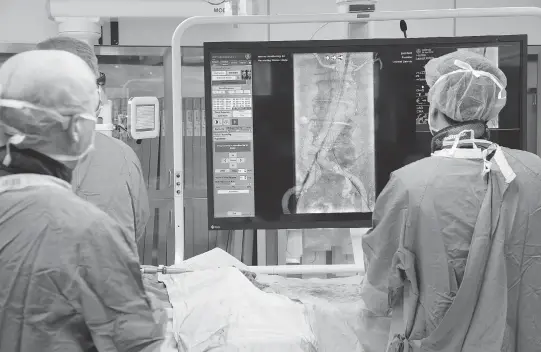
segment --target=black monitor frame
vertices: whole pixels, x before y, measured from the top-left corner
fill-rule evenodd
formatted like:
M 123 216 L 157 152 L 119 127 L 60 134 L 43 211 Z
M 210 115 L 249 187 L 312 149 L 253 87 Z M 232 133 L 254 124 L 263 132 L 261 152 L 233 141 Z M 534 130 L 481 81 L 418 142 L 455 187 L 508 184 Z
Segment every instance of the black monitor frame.
M 316 221 L 289 221 L 263 222 L 253 221 L 249 218 L 215 218 L 214 213 L 213 143 L 211 85 L 207 83 L 211 82 L 211 53 L 230 53 L 266 49 L 270 51 L 284 49 L 298 49 L 300 53 L 307 52 L 323 52 L 328 48 L 348 52 L 358 51 L 358 47 L 363 47 L 364 52 L 377 52 L 380 47 L 400 45 L 436 46 L 441 45 L 474 46 L 478 44 L 486 45 L 511 42 L 519 43 L 521 60 L 519 84 L 520 90 L 519 115 L 520 113 L 519 124 L 521 136 L 521 149 L 525 150 L 527 146 L 527 58 L 528 52 L 527 35 L 505 35 L 501 36 L 445 37 L 396 39 L 356 39 L 334 40 L 284 41 L 252 42 L 204 42 L 204 76 L 205 84 L 206 136 L 207 192 L 209 230 L 260 229 L 302 229 L 325 228 L 368 228 L 372 227 L 371 213 L 362 214 L 371 216 L 352 221 L 334 220 Z

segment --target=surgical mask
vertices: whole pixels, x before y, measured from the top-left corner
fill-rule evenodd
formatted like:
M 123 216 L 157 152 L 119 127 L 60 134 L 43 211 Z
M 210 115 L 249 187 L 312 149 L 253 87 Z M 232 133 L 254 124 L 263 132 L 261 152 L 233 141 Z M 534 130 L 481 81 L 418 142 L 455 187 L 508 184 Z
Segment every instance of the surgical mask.
M 0 99 L 0 107 L 4 107 L 23 111 L 30 115 L 31 115 L 30 111 L 35 110 L 44 112 L 52 116 L 56 116 L 58 117 L 57 121 L 62 122 L 67 120 L 65 117 L 56 111 L 48 108 L 38 106 L 28 102 L 18 100 L 6 99 Z M 79 161 L 89 154 L 94 149 L 95 133 L 94 129 L 91 130 L 91 141 L 86 149 L 80 155 L 46 154 L 51 158 L 61 162 Z M 16 133 L 8 139 L 6 146 L 7 152 L 3 162 L 4 166 L 9 166 L 11 162 L 10 146 L 12 145 L 16 146 L 22 143 L 27 137 L 22 133 Z M 90 114 L 77 114 L 73 115 L 72 119 L 83 119 L 91 121 L 95 123 L 97 122 L 97 118 Z

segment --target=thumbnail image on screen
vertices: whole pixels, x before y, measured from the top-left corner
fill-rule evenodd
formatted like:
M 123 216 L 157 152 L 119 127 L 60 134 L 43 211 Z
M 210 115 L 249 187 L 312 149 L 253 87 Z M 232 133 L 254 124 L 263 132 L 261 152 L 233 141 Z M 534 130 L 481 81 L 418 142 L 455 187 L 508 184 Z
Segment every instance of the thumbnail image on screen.
M 296 213 L 326 213 L 371 212 L 375 201 L 375 173 L 373 71 L 374 53 L 309 53 L 293 55 L 295 111 L 295 177 Z

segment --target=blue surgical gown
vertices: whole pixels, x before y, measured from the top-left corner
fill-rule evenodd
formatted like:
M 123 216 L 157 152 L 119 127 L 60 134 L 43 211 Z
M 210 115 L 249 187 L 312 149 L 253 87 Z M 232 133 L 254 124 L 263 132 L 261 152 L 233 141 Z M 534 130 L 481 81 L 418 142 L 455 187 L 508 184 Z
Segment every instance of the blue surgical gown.
M 363 318 L 367 334 L 365 350 L 384 351 L 389 340 L 393 344 L 394 333 L 405 337 L 393 350 L 448 351 L 541 351 L 541 158 L 525 151 L 503 149 L 505 157 L 517 177 L 509 184 L 495 163 L 488 175 L 482 176 L 483 160 L 461 159 L 433 156 L 413 163 L 395 172 L 377 200 L 373 217 L 374 227 L 363 239 L 366 273 L 362 287 L 362 294 L 368 308 Z M 401 317 L 397 317 L 399 307 L 403 308 Z
M 39 186 L 0 193 L 0 351 L 86 351 L 90 350 L 107 351 L 159 351 L 164 341 L 164 326 L 153 319 L 153 311 L 142 281 L 135 242 L 132 235 L 101 210 L 74 194 L 69 186 L 63 189 Z
M 146 225 L 149 218 L 149 203 L 147 190 L 140 162 L 136 154 L 128 145 L 117 139 L 100 133 L 96 133 L 95 148 L 75 169 L 73 173 L 72 183 L 75 193 L 84 199 L 95 205 L 121 224 L 137 240 L 144 235 Z

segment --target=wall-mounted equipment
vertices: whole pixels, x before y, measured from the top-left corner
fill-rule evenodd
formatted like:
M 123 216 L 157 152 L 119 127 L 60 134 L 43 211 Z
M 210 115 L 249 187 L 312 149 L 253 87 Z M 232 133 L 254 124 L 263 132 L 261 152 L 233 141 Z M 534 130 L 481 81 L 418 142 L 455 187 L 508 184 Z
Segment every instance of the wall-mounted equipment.
M 155 97 L 132 97 L 128 103 L 128 129 L 132 138 L 137 140 L 154 138 L 159 136 L 160 128 L 160 117 L 159 100 Z

